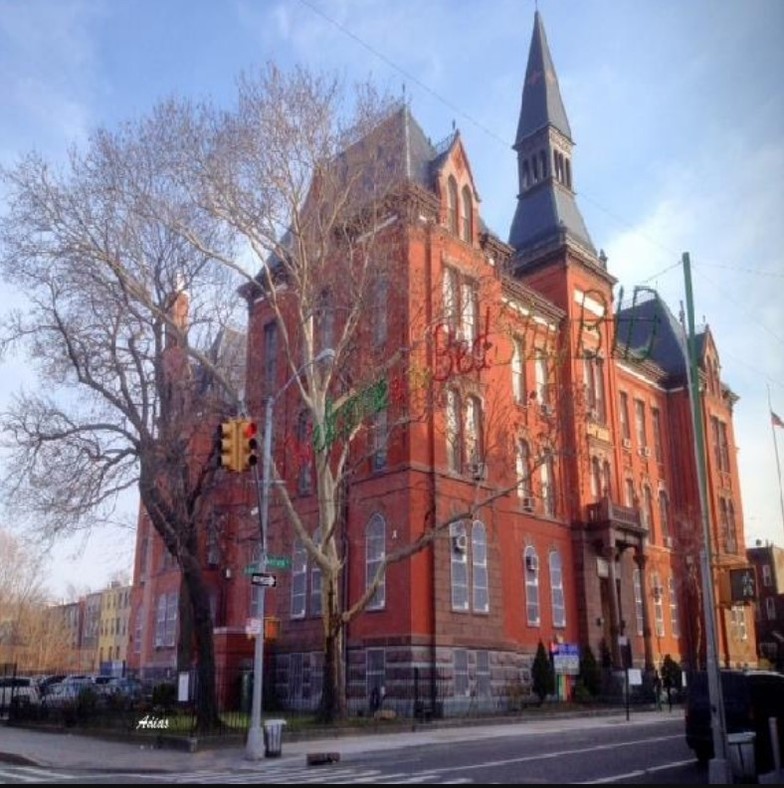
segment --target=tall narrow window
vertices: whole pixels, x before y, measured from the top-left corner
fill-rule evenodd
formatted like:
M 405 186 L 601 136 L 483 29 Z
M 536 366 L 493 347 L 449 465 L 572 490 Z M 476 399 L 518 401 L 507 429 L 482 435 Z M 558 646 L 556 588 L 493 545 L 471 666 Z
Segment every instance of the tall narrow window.
M 609 461 L 605 460 L 602 467 L 602 495 L 612 499 L 613 495 L 612 475 L 611 468 Z
M 453 610 L 461 611 L 468 610 L 469 606 L 468 589 L 468 583 L 467 530 L 464 521 L 450 524 L 451 556 L 451 602 Z
M 473 608 L 474 612 L 485 613 L 489 611 L 489 601 L 487 555 L 487 537 L 486 528 L 482 521 L 476 520 L 473 524 L 471 537 L 472 545 L 471 559 L 472 563 L 472 586 Z
M 448 215 L 448 225 L 449 231 L 455 235 L 458 235 L 458 188 L 457 183 L 454 177 L 450 176 L 448 180 L 447 191 L 447 195 L 448 203 L 447 207 Z
M 653 513 L 653 500 L 650 486 L 646 484 L 643 488 L 643 508 L 641 513 L 643 520 L 643 526 L 647 528 L 651 539 L 653 539 L 654 520 Z
M 366 588 L 370 587 L 385 557 L 386 525 L 384 518 L 379 514 L 373 514 L 366 528 L 366 551 L 365 560 Z M 377 610 L 385 607 L 385 577 L 381 580 L 367 608 Z
M 454 649 L 454 690 L 455 696 L 468 696 L 470 693 L 468 655 L 467 649 Z
M 465 280 L 461 283 L 460 292 L 461 338 L 468 343 L 473 343 L 477 336 L 478 328 L 478 289 L 475 282 Z
M 665 541 L 671 538 L 670 532 L 669 513 L 669 503 L 667 495 L 664 490 L 660 490 L 659 495 L 659 506 L 661 530 L 662 537 Z
M 560 554 L 556 550 L 552 550 L 549 555 L 549 565 L 553 626 L 561 628 L 566 627 L 566 618 L 565 599 L 563 583 L 562 560 Z
M 603 424 L 606 420 L 606 414 L 604 388 L 603 359 L 595 355 L 587 355 L 584 360 L 584 384 L 587 406 L 589 410 L 589 419 Z
M 601 470 L 600 458 L 592 457 L 590 463 L 591 470 L 590 479 L 591 494 L 594 500 L 598 500 L 602 497 Z
M 729 452 L 729 446 L 727 432 L 727 426 L 725 422 L 719 422 L 720 459 L 719 469 L 729 474 L 730 469 Z
M 309 613 L 313 616 L 321 616 L 322 612 L 322 572 L 320 567 L 316 561 L 312 559 L 310 569 L 310 608 Z M 321 545 L 321 530 L 319 527 L 314 533 L 312 538 L 315 544 Z
M 525 352 L 523 340 L 519 338 L 514 338 L 511 364 L 512 380 L 512 389 L 515 402 L 519 404 L 525 404 L 527 399 L 526 393 L 525 370 Z
M 462 212 L 462 239 L 467 243 L 471 243 L 473 239 L 473 202 L 470 187 L 467 185 L 462 188 L 462 200 L 461 204 Z
M 657 408 L 652 408 L 651 412 L 653 429 L 654 455 L 657 462 L 663 462 L 664 458 L 663 451 L 661 425 L 661 411 Z
M 631 478 L 626 478 L 624 484 L 624 504 L 629 507 L 635 506 L 635 496 L 634 483 Z
M 372 299 L 372 312 L 373 342 L 376 347 L 383 346 L 387 341 L 388 323 L 389 289 L 387 277 L 381 275 L 374 281 Z
M 635 400 L 635 414 L 636 432 L 638 447 L 642 448 L 647 446 L 647 438 L 645 420 L 645 404 L 640 400 Z
M 449 469 L 459 473 L 462 469 L 462 426 L 460 397 L 457 391 L 449 388 L 446 393 L 446 438 L 447 460 Z
M 728 499 L 727 504 L 727 519 L 728 541 L 728 552 L 736 553 L 738 545 L 734 506 L 732 500 Z
M 457 273 L 453 268 L 445 267 L 443 274 L 443 298 L 444 322 L 449 329 L 452 338 L 456 335 L 457 327 L 459 294 Z
M 620 403 L 619 414 L 622 437 L 625 441 L 631 439 L 628 403 L 628 395 L 624 392 L 620 392 Z
M 548 378 L 547 357 L 545 349 L 540 348 L 536 350 L 534 365 L 536 390 L 537 400 L 541 406 L 550 405 Z
M 664 619 L 663 604 L 664 590 L 660 581 L 660 577 L 658 573 L 653 573 L 651 578 L 652 582 L 652 593 L 654 604 L 654 612 L 655 630 L 657 637 L 663 637 L 665 633 L 664 626 Z
M 528 546 L 525 550 L 524 555 L 524 570 L 526 605 L 526 618 L 528 626 L 540 626 L 539 574 L 538 557 L 535 550 L 532 546 Z
M 300 539 L 296 539 L 293 547 L 291 577 L 291 618 L 301 618 L 305 616 L 306 610 L 307 578 L 308 565 L 306 548 Z
M 670 576 L 668 583 L 668 588 L 670 611 L 671 633 L 674 638 L 680 638 L 679 612 L 678 601 L 676 590 L 675 580 L 673 576 Z
M 263 363 L 264 387 L 267 393 L 271 393 L 276 389 L 277 375 L 278 343 L 278 336 L 277 325 L 274 320 L 265 324 L 263 328 L 263 346 L 264 358 Z
M 481 407 L 480 401 L 477 397 L 469 396 L 466 400 L 465 425 L 465 456 L 469 464 L 474 465 L 482 464 L 483 459 Z
M 517 442 L 516 473 L 518 482 L 517 487 L 518 496 L 521 500 L 523 506 L 527 506 L 530 502 L 532 494 L 531 488 L 530 469 L 530 450 L 528 442 L 522 439 Z
M 642 636 L 643 632 L 643 595 L 640 569 L 636 566 L 633 571 L 633 585 L 635 612 L 636 630 L 637 636 Z
M 540 467 L 541 489 L 545 515 L 549 517 L 554 517 L 556 510 L 556 496 L 554 480 L 554 467 L 552 455 L 545 458 Z
M 376 412 L 373 417 L 373 429 L 372 433 L 373 449 L 373 467 L 375 471 L 386 467 L 387 463 L 388 441 L 388 413 L 387 409 L 383 409 Z

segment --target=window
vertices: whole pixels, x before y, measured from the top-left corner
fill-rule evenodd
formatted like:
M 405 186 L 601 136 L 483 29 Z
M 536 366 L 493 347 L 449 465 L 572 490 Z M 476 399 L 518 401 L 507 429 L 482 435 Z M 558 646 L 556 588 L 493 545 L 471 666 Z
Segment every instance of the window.
M 663 462 L 664 459 L 663 454 L 661 424 L 661 416 L 659 408 L 652 408 L 651 412 L 653 429 L 654 451 L 654 455 L 657 462 Z
M 530 626 L 540 626 L 539 577 L 538 558 L 535 550 L 532 546 L 528 546 L 524 552 L 524 571 L 526 602 L 526 612 L 527 624 Z
M 449 231 L 455 235 L 458 233 L 458 188 L 457 183 L 454 177 L 450 175 L 447 185 L 447 218 Z
M 602 496 L 601 466 L 599 458 L 595 457 L 591 457 L 590 466 L 591 471 L 590 476 L 590 483 L 591 493 L 594 499 L 597 500 Z
M 368 523 L 366 530 L 365 571 L 366 576 L 365 585 L 366 589 L 370 587 L 378 569 L 385 557 L 386 522 L 380 514 L 374 514 Z M 383 576 L 367 608 L 377 610 L 385 608 L 385 578 Z
M 296 539 L 293 548 L 291 575 L 291 618 L 301 618 L 305 616 L 306 612 L 307 577 L 308 564 L 307 557 L 307 551 L 305 546 L 300 539 Z
M 157 615 L 155 637 L 155 647 L 171 647 L 175 646 L 178 614 L 178 592 L 173 592 L 166 594 L 162 594 L 158 597 L 157 604 Z
M 622 437 L 625 440 L 629 440 L 631 437 L 629 416 L 628 403 L 628 396 L 626 392 L 620 392 L 620 405 L 619 414 Z
M 772 586 L 773 582 L 772 570 L 770 564 L 764 563 L 766 564 L 762 564 L 762 574 L 763 586 L 768 587 Z
M 642 518 L 642 524 L 649 532 L 652 535 L 654 525 L 653 512 L 653 501 L 650 486 L 644 484 L 643 491 L 643 507 L 641 512 Z
M 727 548 L 728 552 L 736 553 L 738 545 L 734 507 L 732 500 L 728 498 L 727 503 L 727 518 L 728 540 Z
M 548 373 L 546 351 L 540 348 L 536 350 L 534 362 L 536 392 L 537 400 L 541 406 L 550 404 L 549 396 Z
M 478 289 L 475 282 L 467 280 L 462 280 L 460 290 L 460 303 L 461 337 L 465 342 L 471 344 L 476 340 L 478 332 Z
M 468 462 L 473 465 L 480 464 L 483 460 L 482 434 L 481 419 L 481 404 L 478 398 L 474 396 L 468 396 L 466 400 L 465 425 L 465 457 Z
M 303 653 L 291 653 L 289 661 L 288 684 L 288 694 L 290 700 L 302 700 L 303 692 Z
M 603 484 L 602 493 L 604 496 L 612 498 L 612 476 L 611 467 L 609 461 L 605 460 L 602 467 L 602 480 Z
M 263 328 L 263 346 L 264 360 L 263 373 L 264 377 L 263 382 L 267 393 L 273 392 L 276 387 L 277 377 L 278 341 L 278 332 L 276 322 L 272 321 L 265 324 Z
M 651 578 L 652 586 L 652 594 L 654 602 L 654 610 L 655 632 L 658 637 L 663 637 L 665 633 L 664 628 L 663 598 L 664 590 L 661 584 L 659 573 L 653 573 Z
M 389 288 L 387 278 L 381 275 L 374 281 L 372 294 L 373 338 L 373 342 L 376 347 L 382 346 L 386 343 L 388 330 L 388 306 Z
M 556 508 L 555 501 L 554 466 L 552 456 L 547 456 L 542 463 L 540 467 L 540 474 L 541 492 L 544 508 L 545 515 L 549 517 L 554 517 Z
M 660 490 L 659 495 L 659 506 L 661 530 L 662 537 L 666 540 L 670 538 L 669 513 L 669 503 L 667 495 L 664 490 Z
M 451 339 L 460 339 L 470 344 L 474 342 L 478 335 L 479 293 L 478 284 L 473 280 L 460 275 L 456 269 L 447 266 L 444 270 L 443 280 L 444 322 L 449 329 Z
M 556 550 L 552 550 L 549 555 L 549 564 L 551 595 L 553 626 L 561 628 L 566 627 L 566 619 L 565 600 L 563 583 L 562 560 L 560 555 Z
M 730 470 L 729 457 L 729 450 L 726 424 L 713 415 L 711 418 L 711 428 L 715 459 L 716 465 L 719 470 L 728 473 Z
M 296 430 L 297 444 L 294 461 L 298 463 L 297 470 L 297 488 L 300 495 L 307 495 L 312 493 L 313 468 L 312 437 L 312 424 L 310 411 L 304 410 L 298 414 Z
M 449 469 L 458 472 L 462 471 L 462 433 L 461 400 L 459 393 L 453 389 L 448 389 L 446 393 L 447 406 L 446 421 L 447 459 Z
M 457 332 L 458 308 L 459 295 L 458 286 L 458 275 L 455 269 L 447 267 L 444 269 L 443 280 L 444 322 L 450 330 L 450 335 L 455 336 Z
M 595 355 L 587 355 L 583 361 L 584 373 L 584 385 L 586 397 L 586 403 L 589 410 L 589 418 L 602 424 L 606 423 L 606 414 L 604 388 L 603 359 Z
M 467 243 L 471 243 L 473 239 L 473 204 L 470 187 L 466 184 L 462 190 L 462 200 L 461 204 L 462 212 L 462 239 Z
M 674 638 L 680 638 L 679 612 L 678 601 L 674 577 L 670 576 L 668 584 L 668 588 L 670 611 L 671 633 Z
M 456 697 L 470 695 L 468 660 L 468 652 L 464 649 L 455 649 L 454 654 L 454 691 Z
M 373 470 L 379 470 L 387 466 L 388 432 L 388 413 L 387 409 L 383 409 L 376 412 L 373 416 L 372 441 L 372 454 Z
M 645 404 L 640 400 L 635 400 L 635 417 L 637 441 L 640 448 L 647 446 L 647 438 L 645 420 Z
M 638 636 L 642 636 L 643 632 L 643 599 L 641 575 L 640 569 L 635 566 L 633 573 L 633 585 L 636 627 L 636 632 Z
M 633 507 L 635 504 L 635 496 L 634 483 L 631 478 L 626 478 L 624 484 L 624 504 L 629 507 Z
M 315 560 L 311 560 L 310 575 L 310 615 L 319 616 L 322 614 L 322 575 L 321 568 Z M 317 545 L 321 545 L 321 531 L 319 527 L 313 534 L 313 540 Z
M 775 597 L 771 596 L 765 597 L 765 604 L 767 620 L 772 621 L 776 621 L 776 612 Z
M 517 490 L 522 506 L 527 507 L 531 502 L 532 493 L 531 490 L 531 483 L 529 467 L 530 459 L 530 450 L 528 442 L 522 438 L 517 444 L 516 465 L 516 473 L 518 481 Z
M 730 637 L 734 640 L 746 641 L 748 637 L 745 614 L 745 609 L 743 605 L 733 605 L 730 611 Z
M 487 541 L 486 528 L 481 521 L 475 519 L 472 529 L 472 571 L 473 611 L 485 613 L 489 611 L 488 571 L 487 562 Z
M 525 348 L 523 340 L 519 338 L 513 338 L 513 349 L 511 362 L 512 382 L 512 389 L 515 402 L 519 404 L 525 404 L 527 400 L 525 374 Z
M 468 591 L 468 562 L 467 549 L 461 549 L 460 545 L 465 545 L 467 541 L 467 531 L 465 522 L 458 522 L 450 524 L 451 554 L 451 602 L 452 610 L 460 611 L 467 610 L 469 606 Z

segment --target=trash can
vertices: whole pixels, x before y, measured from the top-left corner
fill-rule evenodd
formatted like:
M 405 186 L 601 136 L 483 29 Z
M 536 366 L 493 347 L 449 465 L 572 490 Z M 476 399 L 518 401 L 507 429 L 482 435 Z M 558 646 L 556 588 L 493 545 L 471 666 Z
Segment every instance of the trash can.
M 727 734 L 728 754 L 733 777 L 738 778 L 740 782 L 756 782 L 756 768 L 754 747 L 756 734 L 751 731 Z
M 265 750 L 265 757 L 280 757 L 282 748 L 282 730 L 287 721 L 282 719 L 270 719 L 263 722 L 263 731 Z

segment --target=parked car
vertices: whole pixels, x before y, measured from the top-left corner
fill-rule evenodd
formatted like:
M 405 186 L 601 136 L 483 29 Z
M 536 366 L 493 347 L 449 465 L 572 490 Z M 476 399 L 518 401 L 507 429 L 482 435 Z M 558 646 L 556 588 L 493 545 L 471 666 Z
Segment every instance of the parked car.
M 52 686 L 60 682 L 66 678 L 66 674 L 52 674 L 50 675 L 38 676 L 36 680 L 39 692 L 42 698 L 46 695 Z
M 95 686 L 91 680 L 85 677 L 83 680 L 64 681 L 52 685 L 44 697 L 42 701 L 45 706 L 50 708 L 54 708 L 66 706 L 74 704 L 78 701 L 81 693 L 86 690 L 95 690 Z
M 769 718 L 776 718 L 780 752 L 784 752 L 784 674 L 768 671 L 736 670 L 725 669 L 720 671 L 726 734 L 754 733 L 754 754 L 757 774 L 764 774 L 775 767 L 771 742 Z M 706 672 L 696 672 L 688 675 L 685 709 L 686 740 L 699 762 L 705 763 L 714 757 L 708 677 Z
M 130 701 L 137 701 L 142 699 L 144 692 L 142 683 L 136 679 L 125 677 L 115 677 L 105 684 L 107 693 Z
M 4 676 L 0 678 L 0 709 L 7 711 L 12 705 L 17 704 L 23 706 L 39 705 L 40 701 L 40 696 L 35 678 L 27 676 Z

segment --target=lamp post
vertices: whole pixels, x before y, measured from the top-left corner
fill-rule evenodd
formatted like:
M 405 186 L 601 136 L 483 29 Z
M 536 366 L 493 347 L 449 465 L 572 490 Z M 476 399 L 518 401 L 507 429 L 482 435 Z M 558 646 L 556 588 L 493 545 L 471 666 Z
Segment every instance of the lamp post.
M 258 466 L 253 466 L 254 479 L 257 492 L 260 529 L 260 554 L 258 570 L 262 574 L 266 573 L 268 556 L 267 551 L 267 541 L 271 476 L 271 439 L 273 410 L 275 402 L 288 388 L 295 379 L 310 365 L 335 356 L 335 351 L 329 348 L 321 351 L 311 361 L 304 364 L 296 370 L 285 384 L 275 395 L 266 397 L 265 405 L 263 445 L 262 456 L 262 479 L 259 485 Z M 256 637 L 254 653 L 254 677 L 252 699 L 251 720 L 246 745 L 246 758 L 253 760 L 261 759 L 264 754 L 263 732 L 261 722 L 263 680 L 265 596 L 266 586 L 260 585 L 258 594 L 258 615 L 261 621 L 261 631 Z

